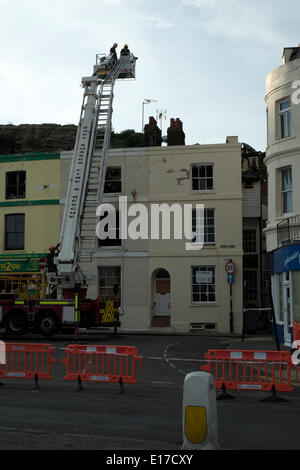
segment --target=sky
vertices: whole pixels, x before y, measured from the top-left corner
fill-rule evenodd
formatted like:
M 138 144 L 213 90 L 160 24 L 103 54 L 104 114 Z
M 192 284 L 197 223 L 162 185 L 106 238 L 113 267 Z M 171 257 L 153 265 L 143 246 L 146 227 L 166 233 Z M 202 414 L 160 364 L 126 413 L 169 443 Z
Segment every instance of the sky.
M 240 142 L 245 142 L 258 150 L 264 151 L 266 146 L 265 80 L 268 73 L 282 64 L 283 47 L 297 46 L 300 41 L 299 25 L 300 3 L 296 0 L 156 0 L 0 0 L 1 21 L 0 38 L 1 49 L 0 84 L 0 124 L 36 124 L 41 123 L 78 124 L 82 98 L 81 77 L 91 75 L 97 53 L 107 53 L 114 42 L 119 43 L 118 52 L 126 42 L 137 57 L 136 81 L 119 81 L 115 87 L 113 127 L 116 132 L 128 129 L 142 130 L 142 102 L 145 98 L 157 101 L 145 105 L 145 122 L 150 115 L 156 117 L 158 110 L 166 110 L 166 119 L 162 123 L 164 136 L 171 118 L 181 118 L 186 137 L 186 144 L 225 143 L 226 136 L 237 135 Z

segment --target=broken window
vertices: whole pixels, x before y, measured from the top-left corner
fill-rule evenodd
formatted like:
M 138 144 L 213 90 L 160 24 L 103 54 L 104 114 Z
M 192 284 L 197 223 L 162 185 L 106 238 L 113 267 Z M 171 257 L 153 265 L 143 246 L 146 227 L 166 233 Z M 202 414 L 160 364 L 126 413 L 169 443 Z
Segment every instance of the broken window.
M 26 171 L 18 171 L 14 172 L 7 172 L 6 175 L 6 199 L 14 199 L 25 198 L 26 175 Z
M 119 211 L 115 211 L 115 219 L 116 223 L 113 226 L 108 223 L 105 226 L 104 232 L 107 233 L 107 238 L 102 240 L 103 239 L 98 239 L 99 241 L 98 247 L 102 247 L 117 246 L 121 246 L 120 229 L 120 216 Z M 107 210 L 103 215 L 100 216 L 100 220 L 104 219 L 108 214 Z
M 121 181 L 121 168 L 119 167 L 108 167 L 106 173 L 105 184 L 104 189 L 104 193 L 120 193 L 122 188 Z

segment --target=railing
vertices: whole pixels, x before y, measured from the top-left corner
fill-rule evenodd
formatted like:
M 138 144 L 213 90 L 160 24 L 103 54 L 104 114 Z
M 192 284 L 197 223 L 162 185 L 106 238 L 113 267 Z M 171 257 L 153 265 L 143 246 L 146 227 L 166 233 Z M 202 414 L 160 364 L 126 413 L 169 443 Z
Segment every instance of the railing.
M 277 224 L 277 242 L 279 248 L 285 245 L 296 243 L 300 243 L 300 215 L 296 215 L 283 220 Z
M 0 293 L 2 297 L 14 295 L 18 300 L 24 300 L 26 304 L 30 301 L 32 303 L 38 303 L 40 299 L 45 298 L 51 297 L 55 292 L 56 286 L 52 286 L 41 282 L 41 281 L 38 277 L 20 276 L 19 277 L 13 276 L 2 277 L 1 275 L 0 280 Z

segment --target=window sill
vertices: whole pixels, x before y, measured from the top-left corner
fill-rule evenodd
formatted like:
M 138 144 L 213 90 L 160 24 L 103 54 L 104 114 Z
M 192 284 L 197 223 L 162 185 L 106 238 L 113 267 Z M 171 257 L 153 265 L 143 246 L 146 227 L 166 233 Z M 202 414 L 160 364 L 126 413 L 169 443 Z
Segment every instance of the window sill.
M 278 144 L 282 142 L 284 142 L 295 139 L 297 137 L 293 136 L 289 136 L 291 137 L 287 137 L 276 139 L 274 142 L 274 144 Z
M 198 303 L 194 303 L 190 304 L 190 307 L 218 307 L 219 305 L 215 302 L 200 302 Z
M 216 190 L 214 189 L 210 190 L 191 190 L 190 193 L 193 194 L 215 194 L 216 192 Z
M 122 250 L 123 247 L 120 245 L 116 245 L 114 246 L 98 246 L 98 249 L 101 250 Z

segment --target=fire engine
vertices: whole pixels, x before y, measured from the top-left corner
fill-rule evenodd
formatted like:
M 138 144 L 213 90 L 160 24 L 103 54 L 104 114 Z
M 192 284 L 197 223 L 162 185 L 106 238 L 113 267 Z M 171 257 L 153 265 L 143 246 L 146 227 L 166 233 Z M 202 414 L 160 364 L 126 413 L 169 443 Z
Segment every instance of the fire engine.
M 60 237 L 60 243 L 55 247 L 51 247 L 47 259 L 41 261 L 46 269 L 44 279 L 38 276 L 29 279 L 12 275 L 1 282 L 6 283 L 0 295 L 0 327 L 4 326 L 8 334 L 21 335 L 32 329 L 49 338 L 65 327 L 73 327 L 78 332 L 78 327 L 114 327 L 115 331 L 120 326 L 117 303 L 114 298 L 104 298 L 90 299 L 86 298 L 88 282 L 81 270 L 79 262 L 83 252 L 81 232 L 83 225 L 85 207 L 88 203 L 88 189 L 90 177 L 96 175 L 97 189 L 92 201 L 93 207 L 97 207 L 102 201 L 111 133 L 114 91 L 115 81 L 122 79 L 135 79 L 136 58 L 133 54 L 122 56 L 116 61 L 112 55 L 97 54 L 92 76 L 82 78 L 82 85 L 84 89 L 83 100 L 74 148 Z M 86 236 L 84 242 L 91 246 L 88 251 L 91 259 L 96 239 L 96 230 L 88 241 Z M 96 228 L 96 211 L 93 215 L 94 226 Z

